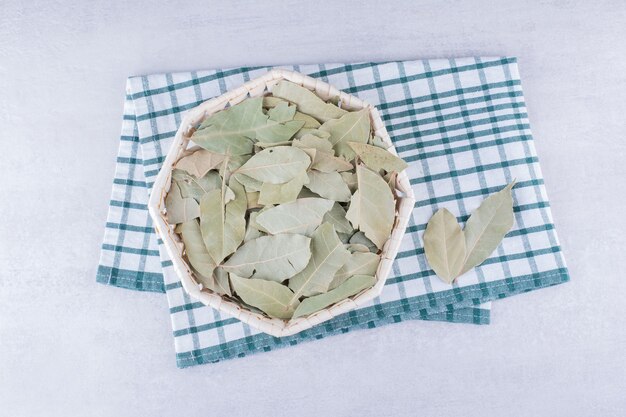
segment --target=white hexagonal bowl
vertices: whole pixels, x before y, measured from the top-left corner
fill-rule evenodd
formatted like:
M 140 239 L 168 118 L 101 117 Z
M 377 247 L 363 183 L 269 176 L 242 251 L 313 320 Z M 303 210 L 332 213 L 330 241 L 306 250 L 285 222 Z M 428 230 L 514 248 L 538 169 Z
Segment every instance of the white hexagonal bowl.
M 381 253 L 381 260 L 376 274 L 377 282 L 373 287 L 320 311 L 307 316 L 287 321 L 268 317 L 252 311 L 232 300 L 214 293 L 197 283 L 189 266 L 184 258 L 184 246 L 181 240 L 167 220 L 164 200 L 170 187 L 172 170 L 175 164 L 194 143 L 189 140 L 195 129 L 205 118 L 214 113 L 236 104 L 249 97 L 261 96 L 269 93 L 279 80 L 284 79 L 300 85 L 312 91 L 324 100 L 338 97 L 343 108 L 350 110 L 369 108 L 371 121 L 374 131 L 389 147 L 390 152 L 397 154 L 377 109 L 371 105 L 324 82 L 296 72 L 279 69 L 273 69 L 261 77 L 251 80 L 240 87 L 203 103 L 188 112 L 183 119 L 153 187 L 149 201 L 149 211 L 154 223 L 155 228 L 165 247 L 185 291 L 194 299 L 238 319 L 259 330 L 276 337 L 289 336 L 304 330 L 363 305 L 378 296 L 382 290 L 404 235 L 407 223 L 415 202 L 409 179 L 405 172 L 398 174 L 396 182 L 397 195 L 396 218 L 392 232 Z

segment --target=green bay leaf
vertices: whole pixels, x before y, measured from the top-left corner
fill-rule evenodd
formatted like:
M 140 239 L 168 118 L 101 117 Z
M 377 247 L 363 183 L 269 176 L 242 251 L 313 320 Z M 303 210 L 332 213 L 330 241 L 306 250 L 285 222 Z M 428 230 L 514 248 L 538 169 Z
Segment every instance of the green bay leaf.
M 281 282 L 291 277 L 302 270 L 307 264 L 311 255 L 310 243 L 311 239 L 305 236 L 296 234 L 280 234 L 273 236 L 264 236 L 248 241 L 235 252 L 222 266 L 227 272 L 236 274 L 240 276 Z
M 281 80 L 272 88 L 272 95 L 289 101 L 296 104 L 298 111 L 311 116 L 321 122 L 340 117 L 347 112 L 333 104 L 325 102 L 313 92 L 299 85 L 285 80 Z
M 256 217 L 256 222 L 271 234 L 294 233 L 310 236 L 313 232 L 322 222 L 324 215 L 333 207 L 333 201 L 321 198 L 301 198 L 292 202 L 278 205 L 278 206 L 265 210 Z
M 294 291 L 294 295 L 292 299 L 294 303 L 302 296 L 306 297 L 316 295 L 328 291 L 331 283 L 336 273 L 346 262 L 349 258 L 350 254 L 339 239 L 331 223 L 324 223 L 316 229 L 312 236 L 311 243 L 311 258 L 305 268 L 289 280 L 289 287 Z
M 358 188 L 352 196 L 346 217 L 351 223 L 353 227 L 364 232 L 365 236 L 373 242 L 380 250 L 391 234 L 395 218 L 395 200 L 388 185 L 380 175 L 359 164 L 357 167 L 357 182 Z
M 281 319 L 290 319 L 298 303 L 292 303 L 293 292 L 287 287 L 276 282 L 269 281 L 258 279 L 243 278 L 231 273 L 230 278 L 234 291 L 244 302 L 261 310 L 271 317 Z
M 512 192 L 515 182 L 515 180 L 497 193 L 493 194 L 483 201 L 478 209 L 472 213 L 465 225 L 464 232 L 465 239 L 466 255 L 460 274 L 467 272 L 472 268 L 480 264 L 498 247 L 506 234 L 511 228 L 514 222 Z
M 323 309 L 347 298 L 355 295 L 366 289 L 372 287 L 376 282 L 375 276 L 359 275 L 355 275 L 347 280 L 336 288 L 326 293 L 321 294 L 304 299 L 298 306 L 293 314 L 293 318 L 305 316 Z
M 430 266 L 441 279 L 448 283 L 452 283 L 457 276 L 459 275 L 465 259 L 466 249 L 464 234 L 455 216 L 450 213 L 447 209 L 441 208 L 432 216 L 427 225 L 423 238 L 425 255 Z

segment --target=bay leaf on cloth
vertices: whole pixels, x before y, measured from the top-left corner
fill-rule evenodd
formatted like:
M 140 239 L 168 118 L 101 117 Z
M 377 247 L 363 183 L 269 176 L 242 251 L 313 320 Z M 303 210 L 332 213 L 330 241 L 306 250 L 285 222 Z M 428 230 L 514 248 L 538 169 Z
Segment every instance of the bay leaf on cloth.
M 466 252 L 465 236 L 455 216 L 446 209 L 442 207 L 432 216 L 427 225 L 423 238 L 425 255 L 430 266 L 441 279 L 448 283 L 452 283 L 460 273 L 465 260 Z
M 506 234 L 512 227 L 514 222 L 512 193 L 511 191 L 515 184 L 515 180 L 500 191 L 490 196 L 482 202 L 478 209 L 473 212 L 467 221 L 464 228 L 466 255 L 461 274 L 482 263 L 499 245 Z

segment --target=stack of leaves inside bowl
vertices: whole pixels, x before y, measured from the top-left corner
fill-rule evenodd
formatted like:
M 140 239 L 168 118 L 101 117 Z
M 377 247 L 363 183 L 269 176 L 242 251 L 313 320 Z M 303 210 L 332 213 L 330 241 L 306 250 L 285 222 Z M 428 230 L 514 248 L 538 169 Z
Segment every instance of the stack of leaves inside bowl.
M 341 108 L 341 103 L 325 101 L 304 87 L 284 80 L 274 86 L 270 96 L 250 98 L 207 117 L 196 129 L 190 140 L 199 145 L 186 150 L 172 171 L 172 183 L 165 202 L 168 222 L 182 238 L 185 256 L 200 286 L 238 303 L 247 309 L 285 320 L 306 316 L 359 293 L 375 284 L 381 249 L 390 236 L 396 216 L 396 175 L 407 167 L 405 162 L 387 150 L 383 140 L 373 134 L 368 107 L 354 112 Z

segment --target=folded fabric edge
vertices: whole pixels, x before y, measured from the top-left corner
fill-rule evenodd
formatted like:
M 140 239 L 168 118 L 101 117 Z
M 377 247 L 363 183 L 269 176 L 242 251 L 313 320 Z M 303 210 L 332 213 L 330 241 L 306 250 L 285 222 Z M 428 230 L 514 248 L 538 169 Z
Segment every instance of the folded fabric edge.
M 99 265 L 96 275 L 96 282 L 101 284 L 125 289 L 129 289 L 144 292 L 150 292 L 165 293 L 165 288 L 162 274 L 151 273 L 126 270 Z
M 381 316 L 381 312 L 373 314 L 372 320 L 356 323 L 351 322 L 351 313 L 347 313 L 339 317 L 344 317 L 343 323 L 339 325 L 322 324 L 289 337 L 279 338 L 264 334 L 247 337 L 215 346 L 176 354 L 176 366 L 181 369 L 197 365 L 215 363 L 225 360 L 243 357 L 260 352 L 266 352 L 306 342 L 352 331 L 378 327 L 388 324 L 398 323 L 403 321 L 414 320 L 440 321 L 445 322 L 467 324 L 486 325 L 490 324 L 490 310 L 478 308 L 464 308 L 428 315 L 422 310 L 407 313 Z M 260 335 L 262 341 L 258 340 Z

